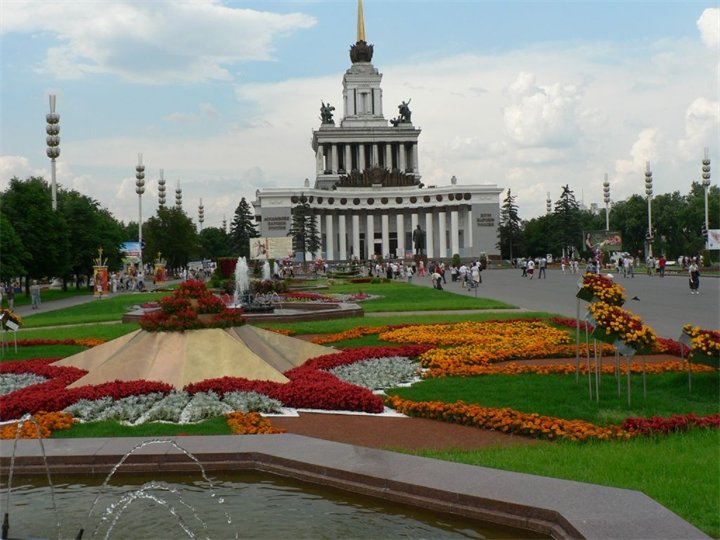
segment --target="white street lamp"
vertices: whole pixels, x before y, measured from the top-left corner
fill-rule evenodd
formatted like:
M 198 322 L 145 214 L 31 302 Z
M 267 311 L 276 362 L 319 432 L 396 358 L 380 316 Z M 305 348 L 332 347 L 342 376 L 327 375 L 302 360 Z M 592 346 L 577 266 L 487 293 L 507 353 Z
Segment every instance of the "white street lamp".
M 144 194 L 145 188 L 144 173 L 145 167 L 142 163 L 142 153 L 138 153 L 138 163 L 136 167 L 136 192 L 138 195 L 139 207 L 138 205 L 139 213 L 138 225 L 139 231 L 138 235 L 139 243 L 139 265 L 138 272 L 142 271 L 143 267 L 143 252 L 142 221 L 142 195 Z
M 709 158 L 709 147 L 704 147 L 704 158 L 702 161 L 702 183 L 704 190 L 704 208 L 705 212 L 704 219 L 704 228 L 703 233 L 705 240 L 707 249 L 709 225 L 708 196 L 708 192 L 711 181 L 711 170 L 710 166 L 711 162 Z
M 47 123 L 46 130 L 47 135 L 46 139 L 47 147 L 46 153 L 51 160 L 51 187 L 52 207 L 53 211 L 57 211 L 57 195 L 56 172 L 56 159 L 60 154 L 60 150 L 59 146 L 60 140 L 59 134 L 60 128 L 59 123 L 60 119 L 60 115 L 55 112 L 56 104 L 56 96 L 51 94 L 49 98 L 50 113 L 46 115 L 46 119 Z
M 606 172 L 604 176 L 603 188 L 603 192 L 604 196 L 603 197 L 606 208 L 606 232 L 610 231 L 609 226 L 609 213 L 610 191 L 610 184 L 608 180 L 608 176 Z
M 648 227 L 646 236 L 647 244 L 647 257 L 652 257 L 652 250 L 653 236 L 651 215 L 652 207 L 653 182 L 652 173 L 650 169 L 650 161 L 646 162 L 645 183 L 645 192 L 647 197 L 648 209 Z

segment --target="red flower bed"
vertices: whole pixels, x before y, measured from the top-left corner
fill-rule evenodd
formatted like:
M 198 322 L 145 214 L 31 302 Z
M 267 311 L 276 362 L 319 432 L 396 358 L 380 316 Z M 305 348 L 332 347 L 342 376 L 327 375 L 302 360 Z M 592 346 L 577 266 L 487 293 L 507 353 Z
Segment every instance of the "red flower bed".
M 652 433 L 665 434 L 675 432 L 683 432 L 693 427 L 710 428 L 720 428 L 720 414 L 714 414 L 703 416 L 699 416 L 692 413 L 685 415 L 674 415 L 668 418 L 657 417 L 641 418 L 630 417 L 623 422 L 622 428 L 626 430 L 644 435 L 654 434 Z
M 79 339 L 23 339 L 17 340 L 17 346 L 20 347 L 40 346 L 51 345 L 79 345 L 89 347 L 93 347 L 106 342 L 102 339 L 92 338 L 81 338 Z

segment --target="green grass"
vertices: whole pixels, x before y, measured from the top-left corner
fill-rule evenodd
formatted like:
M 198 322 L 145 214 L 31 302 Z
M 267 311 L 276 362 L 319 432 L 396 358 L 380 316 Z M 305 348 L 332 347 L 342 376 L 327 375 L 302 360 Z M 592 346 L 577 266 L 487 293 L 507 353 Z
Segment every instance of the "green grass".
M 125 294 L 108 297 L 100 301 L 94 301 L 63 309 L 45 312 L 41 312 L 23 317 L 23 328 L 34 328 L 48 326 L 80 324 L 111 321 L 120 321 L 129 308 L 134 305 L 157 300 L 168 294 L 167 292 L 151 292 L 153 293 Z
M 0 362 L 8 362 L 20 360 L 43 358 L 66 357 L 79 353 L 87 349 L 87 347 L 76 345 L 51 345 L 22 347 L 18 347 L 17 352 L 15 352 L 14 348 L 11 344 L 4 352 L 3 356 L 0 358 Z
M 53 432 L 52 438 L 82 438 L 105 437 L 145 437 L 187 435 L 229 435 L 231 431 L 224 416 L 219 416 L 194 424 L 177 424 L 154 422 L 133 426 L 127 426 L 115 421 L 104 421 L 75 424 L 72 428 Z
M 509 309 L 517 307 L 500 301 L 481 298 L 469 294 L 465 296 L 446 292 L 429 287 L 420 287 L 401 282 L 391 282 L 389 283 L 364 283 L 358 284 L 348 283 L 331 285 L 328 292 L 333 293 L 347 294 L 364 293 L 374 295 L 381 295 L 381 298 L 362 301 L 361 305 L 366 312 L 407 311 L 431 311 L 454 310 L 491 309 Z
M 426 457 L 500 469 L 641 491 L 714 538 L 720 537 L 720 475 L 718 464 L 718 449 L 720 445 L 720 432 L 716 430 L 703 430 L 697 429 L 684 434 L 643 438 L 622 442 L 588 442 L 581 445 L 561 442 L 524 446 L 517 446 L 466 451 L 433 451 L 413 452 Z
M 70 339 L 93 338 L 111 340 L 136 330 L 139 329 L 139 325 L 134 323 L 119 323 L 117 324 L 84 324 L 77 326 L 58 327 L 50 328 L 23 329 L 18 332 L 18 339 Z
M 647 376 L 647 397 L 643 398 L 642 375 L 631 375 L 631 406 L 627 405 L 626 376 L 621 378 L 621 396 L 617 391 L 617 380 L 612 376 L 608 375 L 601 378 L 600 402 L 589 399 L 587 377 L 582 375 L 578 384 L 575 380 L 575 375 L 496 375 L 476 377 L 450 377 L 427 379 L 408 388 L 393 389 L 387 393 L 415 401 L 433 401 L 454 402 L 460 400 L 489 407 L 508 407 L 524 412 L 569 419 L 581 419 L 600 425 L 621 423 L 627 416 L 668 416 L 693 412 L 702 416 L 720 412 L 720 378 L 718 372 L 710 373 L 694 373 L 692 377 L 692 393 L 688 392 L 687 373 L 666 373 Z
M 41 293 L 41 298 L 42 302 L 47 302 L 78 296 L 90 296 L 93 294 L 91 290 L 86 287 L 75 289 L 74 286 L 69 286 L 67 291 L 53 289 L 51 290 L 43 290 Z M 31 304 L 31 296 L 25 296 L 24 290 L 18 294 L 16 291 L 14 304 L 16 307 Z

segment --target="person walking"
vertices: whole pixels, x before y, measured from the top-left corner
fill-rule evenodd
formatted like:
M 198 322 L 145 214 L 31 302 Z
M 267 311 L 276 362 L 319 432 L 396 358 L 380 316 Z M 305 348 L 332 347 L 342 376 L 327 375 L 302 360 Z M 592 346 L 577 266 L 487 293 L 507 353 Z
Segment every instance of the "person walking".
M 545 278 L 546 280 L 546 273 L 547 261 L 546 257 L 542 257 L 539 262 L 539 270 L 538 279 Z
M 661 255 L 659 259 L 658 260 L 658 267 L 659 277 L 663 278 L 665 275 L 665 270 L 667 262 L 667 261 L 664 255 Z
M 527 262 L 526 271 L 527 277 L 532 280 L 534 272 L 535 264 L 532 258 L 530 258 Z
M 32 310 L 38 310 L 41 303 L 40 292 L 40 287 L 37 280 L 33 280 L 32 284 L 30 287 Z
M 15 295 L 14 286 L 11 282 L 7 282 L 5 289 L 5 295 L 8 302 L 8 306 L 11 311 L 14 310 L 14 301 Z
M 700 275 L 699 269 L 696 258 L 693 258 L 692 262 L 689 264 L 688 269 L 690 291 L 692 295 L 693 294 L 699 295 Z

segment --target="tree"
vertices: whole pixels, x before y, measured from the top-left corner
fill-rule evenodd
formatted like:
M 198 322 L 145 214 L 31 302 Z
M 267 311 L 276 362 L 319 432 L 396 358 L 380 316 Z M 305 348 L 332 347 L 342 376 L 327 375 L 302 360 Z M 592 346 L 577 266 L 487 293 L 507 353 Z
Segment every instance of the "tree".
M 194 224 L 181 208 L 174 207 L 170 208 L 158 208 L 157 214 L 146 221 L 143 226 L 143 239 L 146 244 L 143 254 L 144 263 L 152 260 L 160 253 L 167 261 L 167 267 L 171 269 L 184 267 L 199 254 L 198 236 Z
M 513 257 L 519 252 L 515 248 L 520 244 L 521 238 L 521 222 L 518 213 L 518 208 L 515 203 L 516 197 L 511 194 L 511 190 L 508 189 L 506 197 L 501 208 L 499 230 L 499 241 L 497 246 L 501 251 L 501 257 L 506 258 L 512 261 Z
M 623 249 L 634 256 L 640 255 L 644 248 L 645 237 L 647 229 L 647 202 L 642 196 L 635 194 L 625 200 L 615 203 L 612 208 L 610 219 L 614 229 L 619 229 L 622 235 Z
M 302 253 L 304 264 L 306 261 L 306 256 L 308 252 L 315 254 L 322 247 L 321 237 L 317 227 L 316 219 L 306 197 L 304 195 L 300 197 L 300 201 L 292 210 L 292 220 L 290 230 L 287 236 L 291 236 L 293 241 L 293 249 Z
M 553 237 L 556 229 L 555 224 L 556 216 L 553 214 L 546 214 L 523 223 L 523 236 L 526 248 L 526 252 L 524 254 L 532 257 L 553 252 Z
M 0 281 L 6 282 L 18 276 L 26 275 L 25 262 L 29 259 L 29 255 L 26 251 L 20 238 L 16 232 L 8 218 L 0 211 Z
M 250 239 L 255 238 L 259 236 L 254 219 L 254 214 L 249 204 L 243 196 L 237 207 L 234 216 L 230 229 L 230 243 L 235 255 L 250 258 Z
M 582 232 L 580 210 L 573 191 L 567 185 L 562 188 L 562 193 L 559 200 L 555 202 L 554 211 L 555 220 L 554 221 L 555 229 L 551 240 L 552 252 L 570 254 L 575 246 L 580 246 L 582 239 Z
M 201 257 L 216 261 L 222 257 L 228 257 L 232 255 L 232 249 L 230 245 L 230 240 L 229 236 L 222 228 L 214 227 L 209 227 L 200 231 L 199 236 L 200 253 Z
M 28 256 L 24 263 L 26 283 L 26 294 L 29 295 L 29 278 L 47 278 L 66 275 L 69 266 L 67 256 L 69 245 L 67 226 L 61 212 L 52 210 L 50 185 L 41 177 L 31 177 L 23 181 L 14 176 L 0 200 L 0 209 L 9 221 L 23 245 Z

